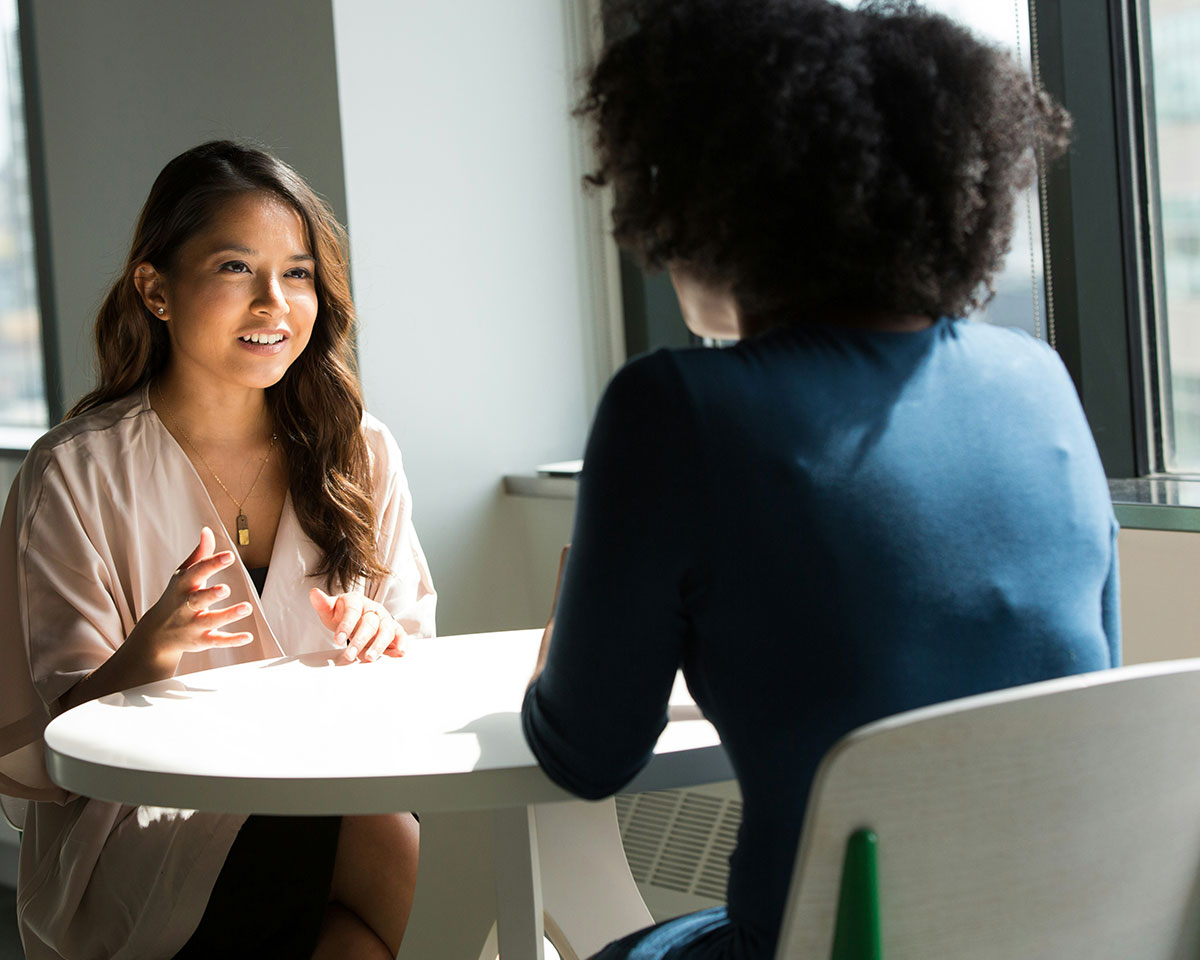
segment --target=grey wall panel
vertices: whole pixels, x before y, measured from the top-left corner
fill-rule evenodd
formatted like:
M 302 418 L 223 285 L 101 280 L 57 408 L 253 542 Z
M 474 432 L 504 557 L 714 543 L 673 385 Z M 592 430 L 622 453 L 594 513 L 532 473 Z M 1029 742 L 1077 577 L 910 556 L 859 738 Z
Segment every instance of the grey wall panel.
M 105 290 L 122 264 L 136 216 L 157 172 L 171 157 L 203 140 L 219 137 L 248 137 L 260 140 L 297 168 L 344 218 L 345 200 L 331 0 L 204 0 L 106 0 L 102 3 L 65 3 L 61 0 L 27 0 L 22 10 L 33 33 L 33 76 L 38 88 L 55 316 L 64 401 L 67 407 L 93 384 L 90 325 Z

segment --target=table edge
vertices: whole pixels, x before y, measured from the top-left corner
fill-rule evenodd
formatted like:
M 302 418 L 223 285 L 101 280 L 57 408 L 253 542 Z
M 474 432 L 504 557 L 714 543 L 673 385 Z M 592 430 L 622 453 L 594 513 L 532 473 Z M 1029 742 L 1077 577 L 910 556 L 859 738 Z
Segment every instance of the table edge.
M 536 765 L 463 772 L 388 776 L 276 778 L 228 777 L 108 767 L 46 747 L 46 764 L 52 780 L 71 792 L 91 798 L 134 805 L 200 810 L 212 813 L 286 815 L 343 815 L 385 813 L 400 810 L 466 812 L 570 801 L 580 799 L 555 783 Z M 657 755 L 618 794 L 673 789 L 734 779 L 732 767 L 721 744 Z M 292 789 L 281 791 L 280 784 L 286 784 Z

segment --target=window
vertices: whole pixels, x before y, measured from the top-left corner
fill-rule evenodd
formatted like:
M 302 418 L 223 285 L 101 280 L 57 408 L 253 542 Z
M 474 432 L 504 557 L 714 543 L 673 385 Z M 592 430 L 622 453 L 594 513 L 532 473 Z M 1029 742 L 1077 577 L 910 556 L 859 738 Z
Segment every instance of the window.
M 1200 244 L 1200 180 L 1189 168 L 1194 146 L 1200 146 L 1200 72 L 1192 61 L 1200 31 L 1200 1 L 1186 0 L 1029 0 L 1041 33 L 1037 56 L 1046 89 L 1071 112 L 1075 126 L 1070 156 L 1047 171 L 1049 260 L 1054 266 L 1054 297 L 1059 318 L 1058 349 L 1075 381 L 1109 477 L 1128 478 L 1200 472 L 1200 341 L 1197 337 L 1197 255 Z
M 1151 165 L 1150 217 L 1160 232 L 1159 261 L 1156 271 L 1159 313 L 1156 326 L 1162 412 L 1161 467 L 1168 473 L 1200 473 L 1200 167 L 1196 162 L 1200 139 L 1200 0 L 1149 0 L 1141 22 L 1148 35 L 1141 48 L 1150 62 L 1143 68 L 1152 85 L 1152 103 L 1147 103 L 1146 127 L 1147 155 Z
M 0 0 L 0 55 L 3 69 L 0 75 L 0 428 L 45 428 L 49 415 L 44 374 L 45 364 L 37 292 L 20 55 L 15 0 Z

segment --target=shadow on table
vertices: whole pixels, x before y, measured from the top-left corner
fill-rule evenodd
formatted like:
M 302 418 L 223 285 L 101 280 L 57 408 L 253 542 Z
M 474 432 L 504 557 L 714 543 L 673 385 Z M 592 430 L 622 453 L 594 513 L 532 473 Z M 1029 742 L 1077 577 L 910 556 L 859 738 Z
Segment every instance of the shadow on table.
M 129 707 L 148 707 L 156 700 L 187 700 L 192 694 L 216 692 L 209 688 L 199 687 L 187 684 L 180 678 L 166 681 L 160 681 L 155 684 L 159 689 L 152 694 L 146 692 L 144 687 L 138 687 L 131 690 L 115 693 L 99 698 L 99 702 L 108 706 Z
M 169 680 L 156 682 L 157 689 L 150 695 L 143 686 L 116 693 L 99 698 L 99 702 L 109 706 L 150 707 L 154 700 L 184 700 L 194 694 L 217 692 L 210 688 L 199 686 L 189 682 L 189 673 Z M 264 669 L 296 662 L 308 667 L 349 666 L 353 664 L 339 662 L 340 650 L 326 650 L 257 662 Z
M 346 667 L 353 666 L 353 663 L 339 660 L 343 651 L 337 649 L 330 649 L 283 657 L 261 662 L 261 667 L 267 669 L 295 663 L 310 667 Z
M 470 733 L 475 735 L 480 751 L 476 769 L 501 767 L 537 765 L 537 760 L 525 739 L 519 711 L 504 711 L 483 715 L 450 732 L 455 733 Z M 670 704 L 668 708 L 668 721 L 673 722 L 703 720 L 703 715 L 696 704 Z
M 479 747 L 479 757 L 476 763 L 476 769 L 536 765 L 537 761 L 525 740 L 521 726 L 521 714 L 516 711 L 502 711 L 481 716 L 449 733 L 469 733 L 474 735 Z

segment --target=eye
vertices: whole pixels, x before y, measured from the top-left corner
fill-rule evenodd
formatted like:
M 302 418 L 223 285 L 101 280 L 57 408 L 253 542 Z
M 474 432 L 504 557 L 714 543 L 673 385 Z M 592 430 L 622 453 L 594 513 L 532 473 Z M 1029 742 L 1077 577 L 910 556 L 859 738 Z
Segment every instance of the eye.
M 248 264 L 243 261 L 237 260 L 224 262 L 220 265 L 219 269 L 224 272 L 241 273 L 247 273 L 251 271 Z
M 287 272 L 285 275 L 292 278 L 305 280 L 312 279 L 313 276 L 312 271 L 304 267 L 295 267 Z

